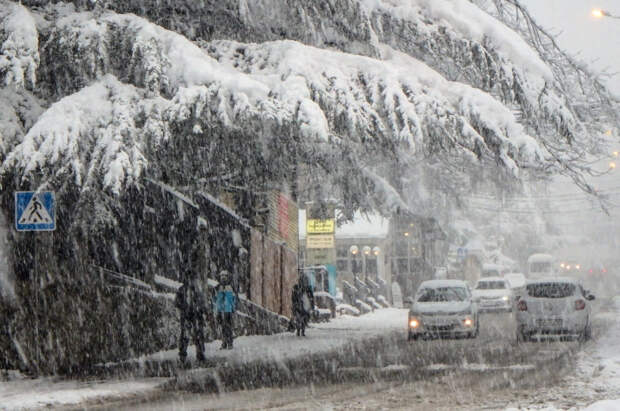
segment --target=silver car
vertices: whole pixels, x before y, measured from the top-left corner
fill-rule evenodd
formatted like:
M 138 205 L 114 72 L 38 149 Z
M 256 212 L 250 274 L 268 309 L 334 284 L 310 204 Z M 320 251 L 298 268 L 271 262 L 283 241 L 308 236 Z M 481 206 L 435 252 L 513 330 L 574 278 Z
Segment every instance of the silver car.
M 480 312 L 498 312 L 502 311 L 507 312 L 511 312 L 513 307 L 514 300 L 514 296 L 509 283 L 504 278 L 498 277 L 486 277 L 478 280 L 472 292 L 474 300 L 477 304 Z
M 554 335 L 572 337 L 578 337 L 584 340 L 589 339 L 591 335 L 591 312 L 590 301 L 594 300 L 594 296 L 585 290 L 577 280 L 570 278 L 553 277 L 531 281 L 527 283 L 525 292 L 517 302 L 516 318 L 517 328 L 517 341 L 529 341 L 536 335 Z
M 408 317 L 408 340 L 416 339 L 421 336 L 437 336 L 441 337 L 448 336 L 466 336 L 474 339 L 478 334 L 479 327 L 477 306 L 473 301 L 468 285 L 464 281 L 456 280 L 429 280 L 421 284 L 413 300 Z

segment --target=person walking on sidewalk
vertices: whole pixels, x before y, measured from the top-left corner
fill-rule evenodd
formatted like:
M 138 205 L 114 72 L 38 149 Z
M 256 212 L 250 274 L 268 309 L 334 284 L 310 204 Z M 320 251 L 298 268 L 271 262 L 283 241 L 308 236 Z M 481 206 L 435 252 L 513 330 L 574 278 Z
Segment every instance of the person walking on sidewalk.
M 233 349 L 233 315 L 236 311 L 237 299 L 237 293 L 233 286 L 232 278 L 230 274 L 227 270 L 222 270 L 220 273 L 220 278 L 216 293 L 215 310 L 220 326 L 222 338 L 222 344 L 221 349 Z
M 180 312 L 179 358 L 183 363 L 187 357 L 187 347 L 189 343 L 189 337 L 192 336 L 196 349 L 196 359 L 199 361 L 205 361 L 204 346 L 204 316 L 206 309 L 206 303 L 197 277 L 192 271 L 188 271 L 185 276 L 183 284 L 177 291 L 175 299 L 175 304 Z
M 309 321 L 312 312 L 314 308 L 314 297 L 312 289 L 305 274 L 302 275 L 298 283 L 293 286 L 292 295 L 293 317 L 293 322 L 297 337 L 298 336 L 305 336 L 305 329 Z

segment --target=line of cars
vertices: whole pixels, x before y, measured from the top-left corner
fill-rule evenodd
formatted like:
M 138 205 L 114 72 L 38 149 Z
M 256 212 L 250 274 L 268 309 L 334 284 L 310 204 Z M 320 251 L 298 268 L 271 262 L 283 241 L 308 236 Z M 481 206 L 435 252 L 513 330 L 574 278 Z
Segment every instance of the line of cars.
M 581 286 L 578 280 L 564 277 L 549 277 L 527 281 L 522 274 L 507 274 L 502 277 L 485 277 L 478 280 L 472 290 L 467 282 L 460 280 L 431 280 L 423 282 L 413 298 L 409 300 L 408 339 L 415 340 L 421 337 L 460 337 L 475 338 L 479 332 L 479 312 L 513 312 L 516 325 L 516 337 L 519 342 L 530 341 L 540 336 L 554 335 L 588 340 L 591 335 L 591 302 L 595 297 Z

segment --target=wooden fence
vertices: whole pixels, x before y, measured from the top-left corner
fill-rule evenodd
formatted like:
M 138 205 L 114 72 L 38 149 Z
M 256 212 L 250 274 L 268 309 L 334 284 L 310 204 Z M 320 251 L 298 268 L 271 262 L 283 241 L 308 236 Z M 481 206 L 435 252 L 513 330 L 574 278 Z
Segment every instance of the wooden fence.
M 292 306 L 291 297 L 292 289 L 297 280 L 297 257 L 295 252 L 282 244 L 275 242 L 256 230 L 251 230 L 250 268 L 250 293 L 249 297 L 251 301 L 275 313 L 290 318 L 292 314 Z

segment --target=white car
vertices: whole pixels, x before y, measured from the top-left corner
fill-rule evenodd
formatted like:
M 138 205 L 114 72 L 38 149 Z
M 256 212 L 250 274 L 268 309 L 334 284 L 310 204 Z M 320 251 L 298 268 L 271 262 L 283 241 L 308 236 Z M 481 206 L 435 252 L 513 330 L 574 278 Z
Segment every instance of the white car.
M 461 336 L 466 336 L 474 339 L 478 334 L 479 327 L 477 306 L 472 300 L 470 291 L 466 282 L 459 280 L 430 280 L 422 283 L 413 299 L 408 318 L 408 340 L 416 339 L 421 336 L 450 336 L 454 337 Z
M 519 298 L 525 291 L 525 287 L 527 280 L 524 274 L 520 273 L 508 273 L 504 274 L 503 278 L 509 282 L 512 291 L 515 299 L 519 299 Z
M 484 277 L 477 281 L 472 292 L 474 300 L 477 304 L 480 312 L 503 311 L 509 312 L 512 311 L 514 300 L 514 296 L 509 282 L 501 277 Z
M 528 282 L 526 286 L 526 291 L 516 304 L 517 341 L 528 341 L 535 335 L 555 335 L 573 337 L 578 337 L 583 340 L 589 339 L 591 335 L 591 312 L 590 301 L 594 300 L 594 296 L 588 293 L 575 278 L 552 277 Z

